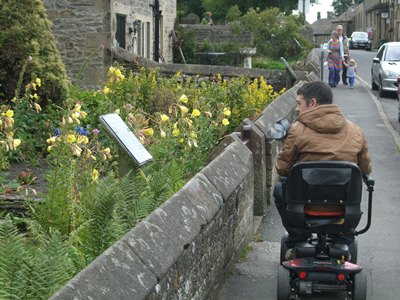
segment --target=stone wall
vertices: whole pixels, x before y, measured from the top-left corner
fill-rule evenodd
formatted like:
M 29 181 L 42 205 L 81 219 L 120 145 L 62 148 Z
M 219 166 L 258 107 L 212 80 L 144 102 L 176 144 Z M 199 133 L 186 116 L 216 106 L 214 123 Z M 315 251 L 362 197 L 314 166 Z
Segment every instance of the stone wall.
M 202 171 L 195 176 L 179 191 L 89 265 L 57 292 L 51 299 L 97 299 L 214 299 L 220 286 L 236 261 L 242 248 L 251 240 L 260 220 L 256 215 L 263 215 L 270 209 L 272 188 L 277 178 L 273 165 L 280 145 L 266 136 L 267 126 L 284 116 L 293 121 L 296 91 L 305 81 L 300 81 L 268 106 L 253 123 L 246 119 L 237 131 L 227 136 L 216 148 L 212 154 L 213 159 Z M 308 81 L 318 80 L 318 76 L 313 73 L 307 73 L 302 78 Z M 319 57 L 310 54 L 309 58 Z
M 186 31 L 193 31 L 195 39 L 198 44 L 202 44 L 203 42 L 207 41 L 212 44 L 221 44 L 229 42 L 241 44 L 247 47 L 253 46 L 253 35 L 249 30 L 239 35 L 235 35 L 232 31 L 228 25 L 215 25 L 211 26 L 198 24 L 181 24 L 182 28 Z
M 81 79 L 85 84 L 96 84 L 105 79 L 105 74 L 106 66 L 109 66 L 110 59 L 106 57 L 102 46 L 106 47 L 111 44 L 110 23 L 110 0 L 90 0 L 74 1 L 60 0 L 56 1 L 50 0 L 43 0 L 47 11 L 49 20 L 52 21 L 52 30 L 56 40 L 57 45 L 69 76 L 74 82 Z M 91 55 L 92 58 L 88 64 L 87 61 Z
M 174 75 L 178 72 L 185 75 L 190 76 L 200 75 L 200 80 L 215 78 L 219 73 L 224 78 L 229 78 L 234 77 L 245 76 L 251 79 L 263 77 L 270 85 L 272 85 L 275 91 L 279 91 L 283 88 L 291 87 L 292 83 L 291 75 L 286 72 L 281 70 L 251 69 L 227 66 L 207 65 L 185 64 L 160 64 L 153 61 L 146 60 L 136 56 L 120 48 L 114 50 L 113 58 L 127 70 L 131 70 L 135 71 L 141 67 L 157 69 L 162 73 L 168 76 Z M 303 72 L 298 72 L 299 79 L 303 77 Z

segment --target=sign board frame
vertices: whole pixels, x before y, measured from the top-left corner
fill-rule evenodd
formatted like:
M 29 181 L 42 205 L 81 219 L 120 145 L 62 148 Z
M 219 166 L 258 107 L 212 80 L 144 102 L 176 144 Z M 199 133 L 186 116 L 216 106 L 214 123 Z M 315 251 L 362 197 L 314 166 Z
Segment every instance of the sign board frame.
M 110 114 L 102 115 L 99 118 L 100 121 L 111 135 L 118 143 L 123 150 L 127 153 L 129 157 L 133 159 L 133 160 L 137 166 L 141 166 L 153 159 L 152 155 L 146 149 L 140 142 L 118 114 L 114 113 Z

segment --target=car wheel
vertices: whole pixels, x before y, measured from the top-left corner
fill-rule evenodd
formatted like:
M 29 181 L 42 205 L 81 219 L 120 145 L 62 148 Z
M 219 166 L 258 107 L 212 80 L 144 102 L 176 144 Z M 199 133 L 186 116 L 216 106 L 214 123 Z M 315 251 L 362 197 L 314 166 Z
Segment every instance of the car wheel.
M 400 122 L 400 101 L 398 98 L 398 122 Z
M 379 95 L 380 97 L 384 97 L 386 94 L 387 93 L 383 90 L 382 81 L 380 77 L 379 79 L 379 88 L 378 86 L 379 90 Z
M 374 82 L 373 75 L 371 72 L 371 86 L 372 90 L 377 90 L 378 89 L 378 85 Z

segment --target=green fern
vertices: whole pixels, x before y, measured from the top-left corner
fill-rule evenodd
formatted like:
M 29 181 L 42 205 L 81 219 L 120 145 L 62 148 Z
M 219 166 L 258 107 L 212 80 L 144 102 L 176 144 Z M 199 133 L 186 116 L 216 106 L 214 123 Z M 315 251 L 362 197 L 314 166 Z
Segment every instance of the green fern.
M 93 204 L 87 211 L 88 226 L 87 230 L 87 234 L 83 240 L 85 255 L 88 259 L 90 261 L 98 256 L 122 235 L 122 229 L 124 227 L 120 219 L 116 217 L 115 210 L 115 204 L 119 201 L 118 196 L 120 196 L 119 187 L 119 180 L 114 178 L 113 176 L 108 176 L 99 182 L 94 195 Z
M 22 299 L 25 295 L 28 280 L 27 271 L 32 264 L 32 256 L 26 248 L 23 235 L 19 234 L 17 228 L 13 223 L 10 217 L 8 216 L 0 222 L 0 299 Z
M 75 266 L 73 259 L 73 249 L 66 243 L 62 241 L 60 232 L 51 232 L 49 235 L 43 231 L 36 229 L 29 232 L 30 236 L 20 234 L 16 225 L 10 216 L 8 216 L 0 222 L 0 299 L 47 299 L 79 271 Z

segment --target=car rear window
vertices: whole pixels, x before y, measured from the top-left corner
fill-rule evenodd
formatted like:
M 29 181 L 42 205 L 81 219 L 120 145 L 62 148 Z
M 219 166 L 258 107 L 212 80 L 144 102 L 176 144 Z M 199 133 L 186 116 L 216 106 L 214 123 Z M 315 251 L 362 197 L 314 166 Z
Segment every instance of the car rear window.
M 355 32 L 352 34 L 352 38 L 359 39 L 368 39 L 368 33 L 364 32 Z

